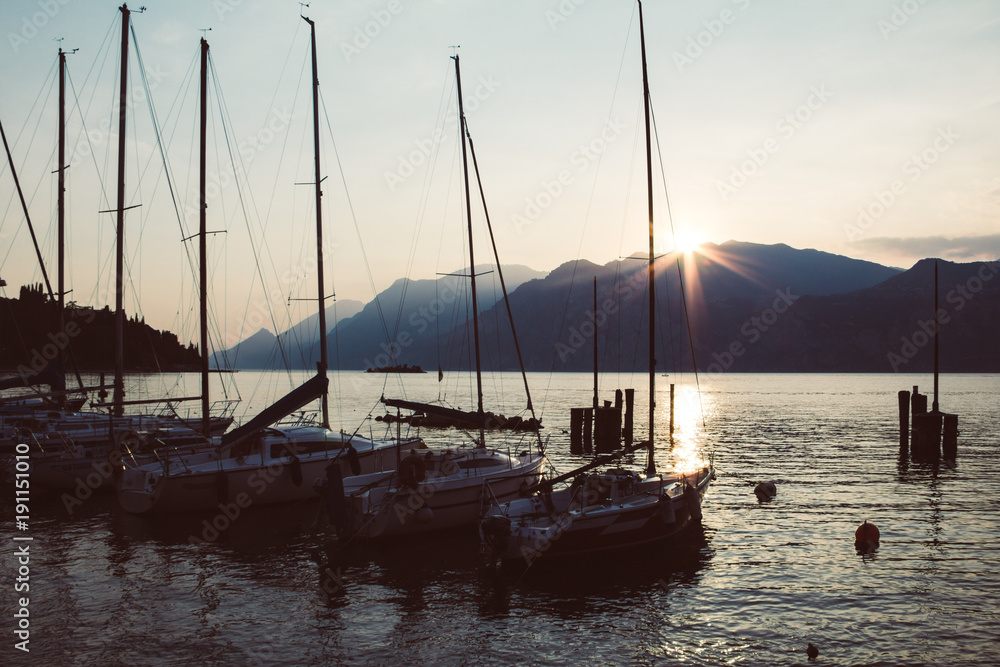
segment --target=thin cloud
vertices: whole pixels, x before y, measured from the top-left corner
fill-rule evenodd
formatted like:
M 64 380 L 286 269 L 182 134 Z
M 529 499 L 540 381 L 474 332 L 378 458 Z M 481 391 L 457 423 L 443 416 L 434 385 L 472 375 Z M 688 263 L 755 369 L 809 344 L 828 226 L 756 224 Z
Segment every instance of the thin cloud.
M 881 237 L 860 240 L 855 244 L 867 252 L 878 252 L 906 256 L 937 257 L 958 260 L 967 260 L 985 257 L 995 258 L 1000 257 L 1000 234 L 992 235 L 955 237 L 951 238 L 940 236 L 899 238 Z

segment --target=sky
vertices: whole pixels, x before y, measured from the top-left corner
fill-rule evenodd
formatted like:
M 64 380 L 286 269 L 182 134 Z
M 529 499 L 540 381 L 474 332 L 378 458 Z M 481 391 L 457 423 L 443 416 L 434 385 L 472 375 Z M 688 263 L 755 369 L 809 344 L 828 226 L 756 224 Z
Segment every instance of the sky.
M 126 247 L 130 274 L 125 307 L 186 340 L 196 339 L 192 241 L 181 242 L 197 231 L 197 54 L 203 33 L 211 46 L 208 227 L 213 320 L 213 348 L 228 346 L 260 328 L 282 329 L 315 311 L 315 218 L 308 29 L 299 11 L 315 20 L 320 84 L 326 292 L 365 302 L 400 277 L 427 278 L 468 265 L 452 53 L 461 55 L 463 98 L 501 261 L 547 271 L 579 257 L 603 264 L 647 248 L 645 164 L 637 5 L 629 0 L 440 0 L 312 1 L 307 8 L 290 0 L 149 0 L 131 19 L 148 84 L 142 85 L 132 45 L 126 193 Z M 657 252 L 696 241 L 785 243 L 906 268 L 925 256 L 967 261 L 1000 258 L 1000 4 L 992 0 L 670 0 L 643 3 L 654 133 Z M 54 67 L 59 46 L 67 50 L 71 87 L 67 128 L 68 299 L 87 305 L 113 304 L 114 216 L 116 177 L 119 6 L 84 0 L 8 0 L 0 5 L 0 113 L 46 261 L 54 281 L 57 93 Z M 0 174 L 0 272 L 6 297 L 41 276 L 6 161 Z M 473 207 L 477 264 L 491 258 L 480 207 Z M 146 100 L 152 100 L 174 187 L 169 190 Z M 237 164 L 227 159 L 227 138 Z

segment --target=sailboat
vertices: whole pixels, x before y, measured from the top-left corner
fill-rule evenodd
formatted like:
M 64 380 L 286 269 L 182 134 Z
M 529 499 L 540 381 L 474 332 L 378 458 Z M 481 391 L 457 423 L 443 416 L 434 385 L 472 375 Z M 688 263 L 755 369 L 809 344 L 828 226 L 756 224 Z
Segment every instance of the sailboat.
M 649 440 L 632 445 L 613 455 L 599 457 L 589 464 L 534 487 L 531 496 L 490 507 L 480 525 L 481 539 L 497 561 L 522 561 L 529 565 L 537 559 L 611 552 L 664 542 L 701 518 L 701 502 L 714 476 L 714 469 L 710 464 L 692 472 L 669 475 L 657 472 L 655 458 L 655 332 L 656 314 L 650 102 L 641 4 L 638 0 L 646 139 L 647 194 L 649 227 L 648 282 L 649 292 Z M 645 473 L 616 468 L 601 472 L 592 471 L 643 448 L 648 451 Z M 570 479 L 573 483 L 554 490 L 555 486 Z
M 516 454 L 486 447 L 486 431 L 489 414 L 484 412 L 478 314 L 467 144 L 471 147 L 463 104 L 459 56 L 454 54 L 464 178 L 465 210 L 468 229 L 473 330 L 477 391 L 477 409 L 475 413 L 453 410 L 437 405 L 383 398 L 383 404 L 461 420 L 480 434 L 474 447 L 461 446 L 419 453 L 412 451 L 401 462 L 398 470 L 389 474 L 364 475 L 341 480 L 328 480 L 330 514 L 340 537 L 370 539 L 412 535 L 457 528 L 475 526 L 490 503 L 516 497 L 539 481 L 544 471 L 545 459 L 539 442 L 538 452 L 527 449 Z
M 423 449 L 425 444 L 419 438 L 374 440 L 329 428 L 326 328 L 323 259 L 318 84 L 315 23 L 303 16 L 311 31 L 317 248 L 318 302 L 321 357 L 317 375 L 276 402 L 245 424 L 222 436 L 214 450 L 187 456 L 164 456 L 151 463 L 125 467 L 117 491 L 120 505 L 130 513 L 173 512 L 212 509 L 233 499 L 245 498 L 257 505 L 295 501 L 319 497 L 314 480 L 328 476 L 334 468 L 342 476 L 377 473 L 394 470 L 404 451 Z M 208 42 L 201 38 L 201 227 L 202 265 L 204 261 L 205 169 L 205 145 Z M 322 405 L 322 423 L 318 425 L 300 424 L 285 426 L 275 424 L 319 397 Z M 207 336 L 202 329 L 203 369 L 207 368 Z M 207 396 L 207 381 L 203 377 L 203 396 Z
M 1 445 L 14 441 L 27 444 L 31 452 L 32 476 L 38 486 L 61 489 L 73 489 L 82 484 L 91 488 L 109 486 L 112 480 L 110 472 L 122 449 L 130 449 L 137 455 L 142 445 L 149 442 L 168 443 L 178 452 L 205 443 L 208 436 L 221 434 L 233 422 L 230 416 L 210 416 L 203 420 L 201 429 L 173 414 L 125 414 L 123 341 L 125 316 L 122 302 L 124 279 L 124 182 L 126 109 L 129 9 L 124 5 L 119 9 L 122 13 L 122 50 L 118 169 L 118 227 L 116 245 L 117 272 L 116 279 L 115 343 L 116 365 L 113 403 L 95 403 L 95 407 L 109 407 L 111 415 L 98 412 L 74 412 L 70 402 L 40 410 L 26 411 L 16 406 L 6 410 L 0 419 Z M 59 183 L 58 187 L 59 247 L 58 296 L 49 288 L 49 297 L 58 303 L 60 330 L 64 330 L 64 221 L 65 189 L 63 180 L 65 167 L 65 74 L 66 52 L 59 48 Z M 44 376 L 53 388 L 62 387 L 61 391 L 51 391 L 53 398 L 62 399 L 66 393 L 61 369 L 51 368 L 37 376 Z M 137 404 L 159 403 L 170 405 L 175 399 L 133 401 Z M 39 252 L 46 284 L 48 278 Z

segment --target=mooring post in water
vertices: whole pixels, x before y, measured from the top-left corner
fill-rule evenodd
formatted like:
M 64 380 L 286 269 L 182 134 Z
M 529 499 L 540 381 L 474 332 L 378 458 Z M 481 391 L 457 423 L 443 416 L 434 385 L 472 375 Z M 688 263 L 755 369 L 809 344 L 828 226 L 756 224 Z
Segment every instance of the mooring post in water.
M 675 390 L 675 386 L 672 382 L 670 385 L 670 400 L 669 423 L 669 436 L 672 442 L 674 432 L 674 406 Z
M 597 409 L 594 416 L 595 453 L 602 454 L 613 452 L 620 447 L 621 433 L 621 411 L 609 405 Z
M 634 402 L 635 390 L 631 388 L 625 390 L 625 397 L 624 434 L 624 442 L 626 447 L 630 446 L 633 442 L 633 422 Z
M 909 442 L 909 414 L 910 392 L 902 389 L 898 394 L 899 422 L 899 455 L 905 458 L 908 454 Z
M 955 460 L 957 457 L 958 416 L 954 414 L 945 414 L 943 418 L 943 457 L 948 460 Z
M 583 410 L 583 450 L 585 454 L 590 454 L 593 450 L 593 426 L 595 414 L 595 410 L 592 408 L 587 408 Z
M 918 459 L 924 455 L 924 443 L 922 438 L 923 432 L 917 423 L 922 423 L 921 419 L 927 412 L 927 396 L 919 394 L 917 386 L 914 386 L 911 398 L 911 456 Z
M 571 408 L 570 429 L 570 448 L 572 454 L 579 455 L 583 453 L 583 432 L 584 412 L 584 408 Z
M 914 459 L 933 460 L 940 459 L 941 443 L 942 413 L 925 412 L 913 415 L 913 442 L 911 453 Z M 927 396 L 923 396 L 925 407 Z

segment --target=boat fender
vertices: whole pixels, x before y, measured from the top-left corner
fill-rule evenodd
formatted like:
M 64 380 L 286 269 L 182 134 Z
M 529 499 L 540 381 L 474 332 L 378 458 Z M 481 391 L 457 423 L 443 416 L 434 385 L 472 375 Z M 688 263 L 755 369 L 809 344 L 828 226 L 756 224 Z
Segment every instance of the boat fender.
M 495 554 L 498 554 L 506 548 L 511 535 L 511 521 L 508 517 L 491 515 L 482 520 L 481 529 L 484 541 L 492 547 Z
M 765 502 L 774 498 L 777 492 L 776 485 L 773 481 L 768 482 L 762 482 L 756 485 L 754 489 L 754 493 L 757 497 L 759 502 Z
M 291 455 L 288 465 L 292 482 L 298 487 L 301 486 L 303 479 L 301 463 L 300 459 L 296 455 Z
M 880 531 L 875 524 L 870 523 L 866 520 L 856 529 L 855 536 L 855 543 L 856 549 L 865 553 L 870 553 L 879 547 Z
M 219 471 L 216 476 L 216 487 L 217 499 L 220 504 L 224 504 L 228 502 L 229 498 L 228 485 L 228 477 L 225 472 Z
M 697 490 L 692 486 L 686 485 L 684 492 L 684 498 L 693 521 L 701 521 L 702 515 L 700 504 L 700 496 Z
M 401 487 L 416 489 L 419 483 L 425 479 L 425 466 L 423 458 L 412 452 L 402 460 L 399 465 L 398 473 Z
M 359 475 L 361 472 L 361 464 L 358 452 L 352 445 L 349 445 L 347 452 L 347 459 L 351 473 L 355 476 Z
M 415 513 L 415 517 L 418 523 L 426 524 L 430 523 L 433 519 L 433 511 L 428 507 L 423 507 Z

